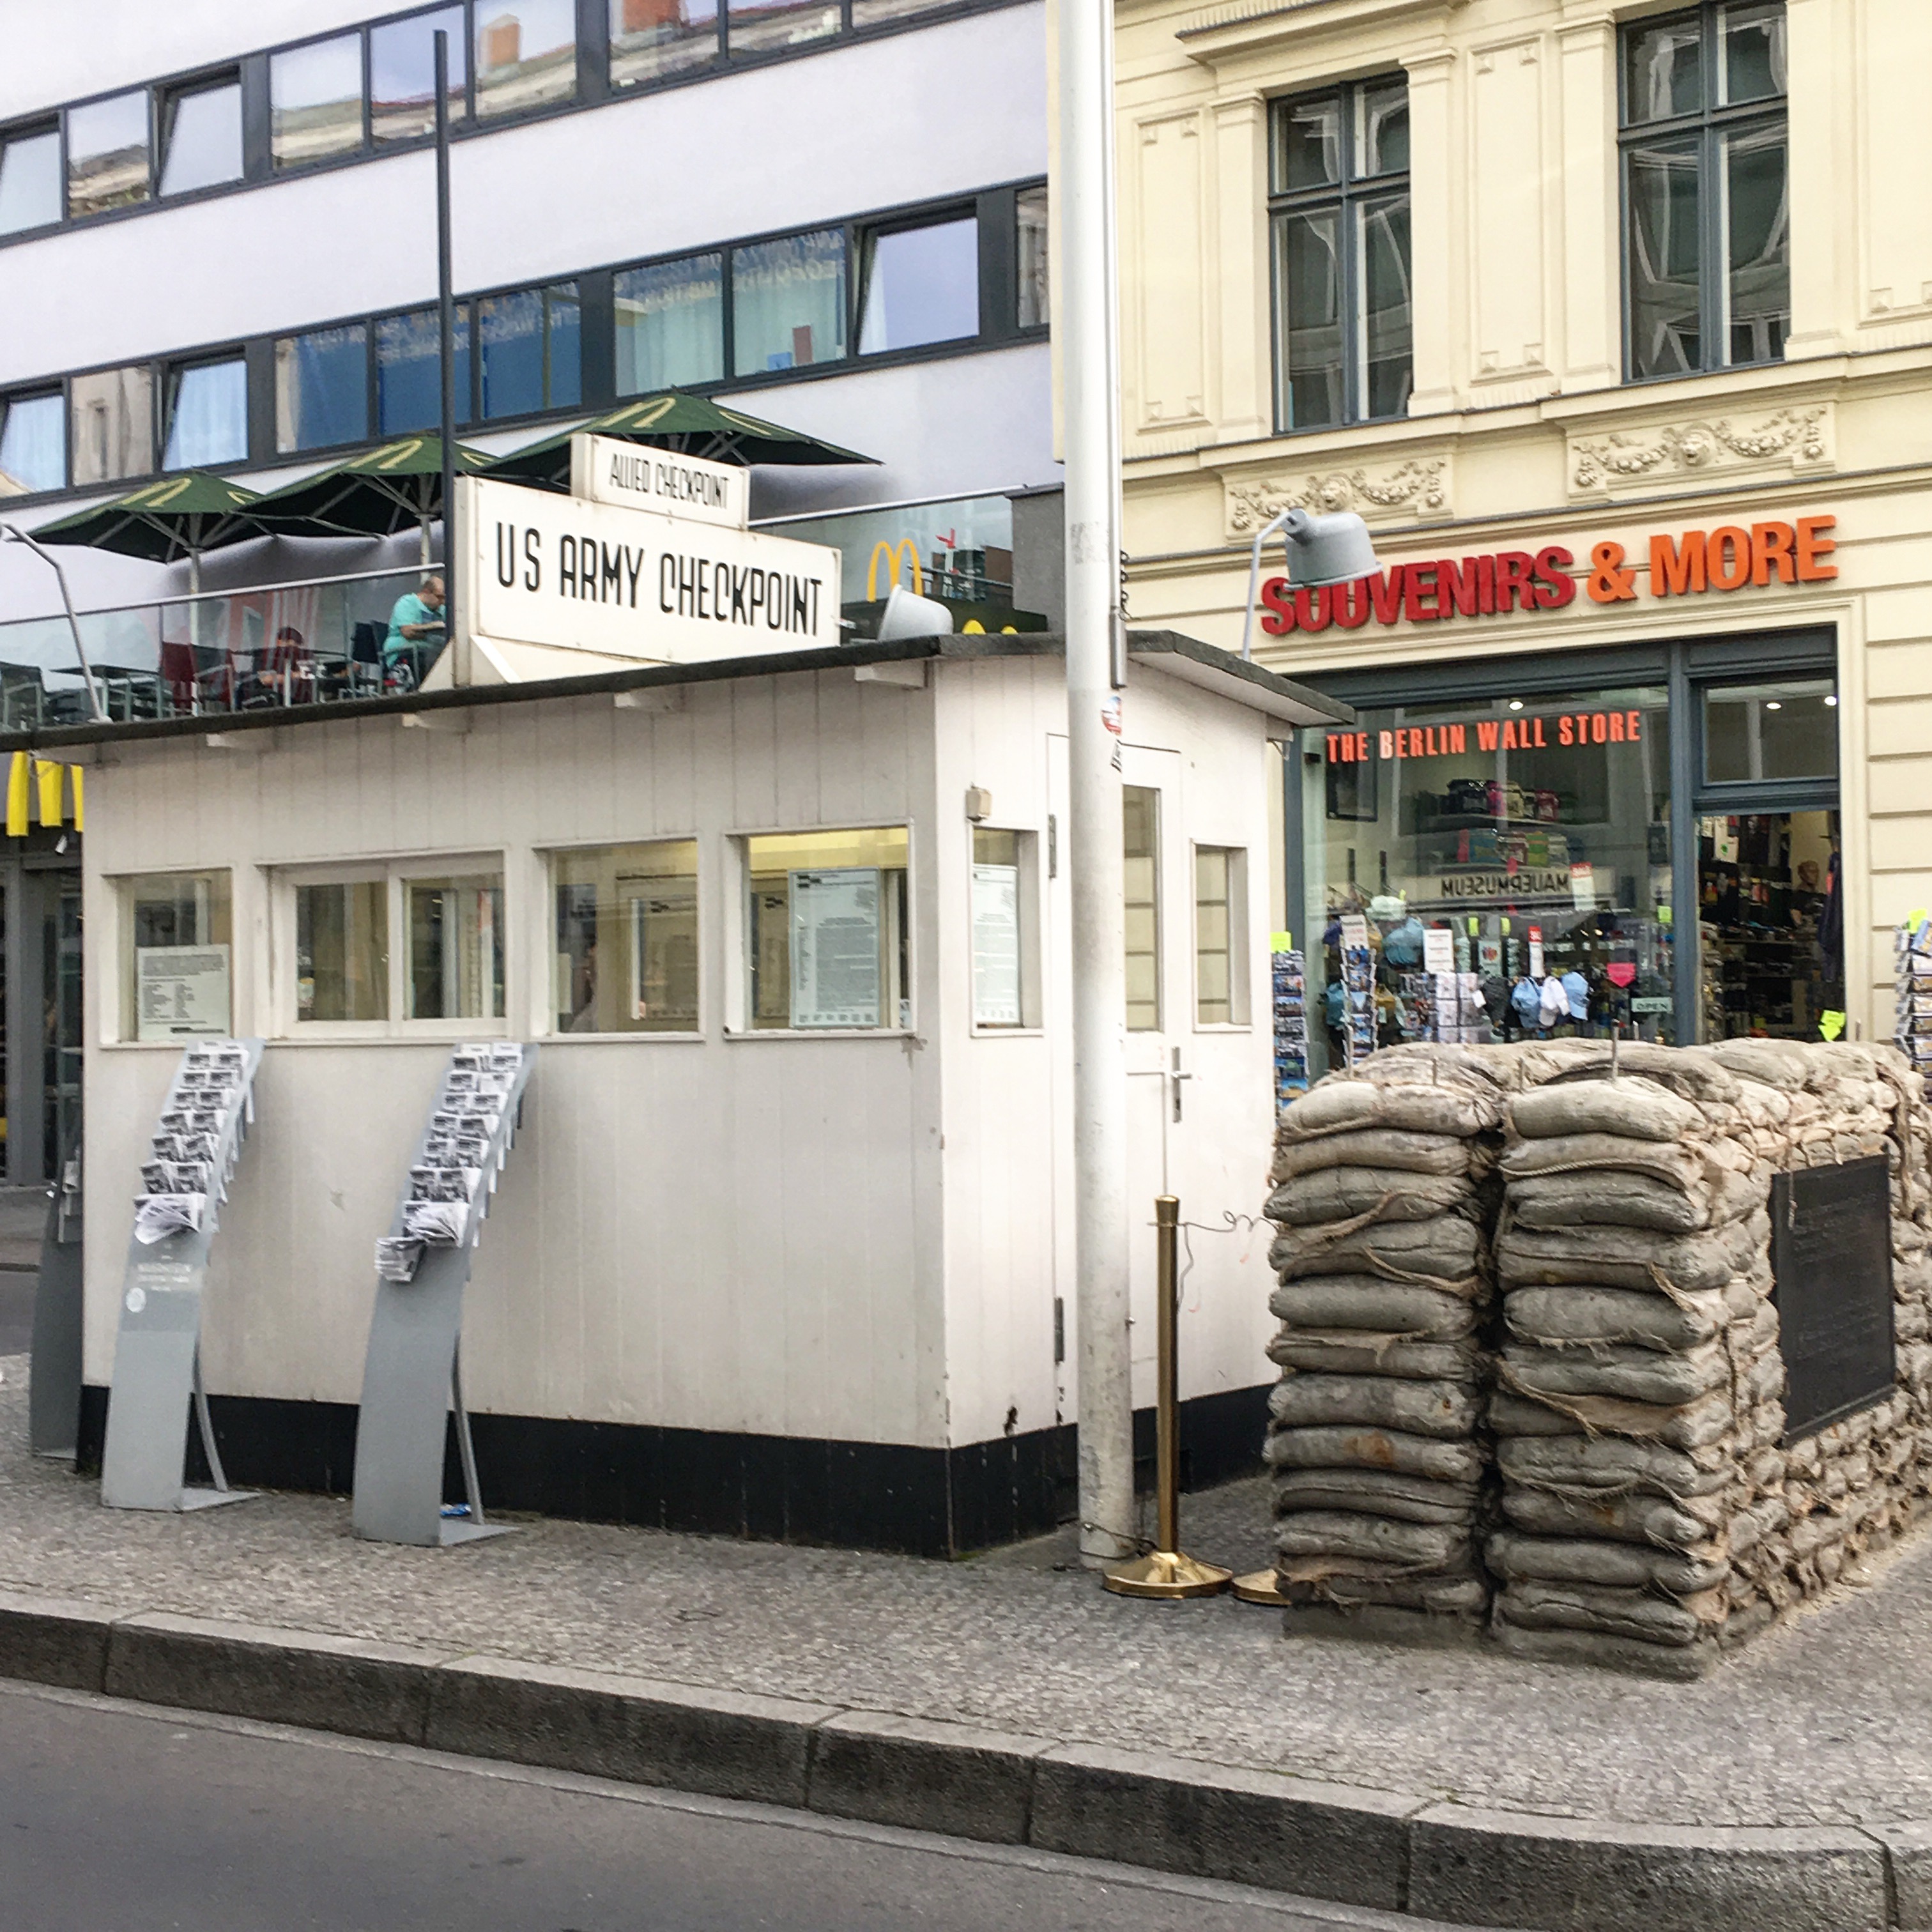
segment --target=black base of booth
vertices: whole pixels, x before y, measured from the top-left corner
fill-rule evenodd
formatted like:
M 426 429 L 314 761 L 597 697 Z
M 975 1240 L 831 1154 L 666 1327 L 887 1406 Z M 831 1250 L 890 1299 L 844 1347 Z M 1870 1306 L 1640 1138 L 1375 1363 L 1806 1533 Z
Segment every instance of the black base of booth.
M 1067 1425 L 949 1450 L 478 1414 L 472 1423 L 486 1506 L 492 1509 L 690 1532 L 949 1557 L 1048 1532 L 1075 1515 L 1077 1429 Z M 348 1494 L 352 1483 L 357 1409 L 349 1405 L 212 1395 L 209 1406 L 228 1480 L 236 1486 Z M 1194 1399 L 1181 1404 L 1182 1486 L 1193 1490 L 1258 1472 L 1270 1384 Z M 83 1474 L 98 1474 L 110 1391 L 92 1384 L 82 1390 L 78 1466 Z M 1154 1469 L 1154 1412 L 1136 1414 L 1136 1482 L 1150 1490 Z M 445 1496 L 462 1497 L 453 1426 L 446 1452 Z M 190 1430 L 189 1482 L 208 1480 L 194 1431 Z

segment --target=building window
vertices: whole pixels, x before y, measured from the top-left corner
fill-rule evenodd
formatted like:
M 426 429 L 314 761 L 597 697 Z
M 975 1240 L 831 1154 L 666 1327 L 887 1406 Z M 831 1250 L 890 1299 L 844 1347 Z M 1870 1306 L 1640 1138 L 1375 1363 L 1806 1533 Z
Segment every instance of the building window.
M 431 134 L 435 126 L 434 34 L 439 30 L 448 34 L 448 112 L 452 121 L 463 118 L 466 97 L 464 8 L 458 4 L 373 28 L 369 33 L 370 119 L 371 136 L 379 142 L 410 140 Z
M 1751 0 L 1751 4 L 1709 4 L 1694 13 L 1628 27 L 1623 38 L 1623 158 L 1628 376 L 1634 380 L 1781 359 L 1790 324 L 1790 236 L 1785 19 L 1782 0 Z
M 1195 850 L 1195 938 L 1196 1024 L 1202 1026 L 1246 1024 L 1249 1020 L 1246 922 L 1246 852 L 1244 849 L 1198 846 Z
M 246 461 L 248 452 L 246 368 L 244 358 L 236 356 L 218 360 L 178 365 L 169 370 L 166 430 L 162 464 L 164 470 L 213 467 Z
M 695 1031 L 699 1025 L 696 841 L 681 840 L 584 849 L 553 854 L 550 862 L 556 921 L 552 1007 L 556 1032 L 575 1034 Z
M 1038 995 L 1034 936 L 1028 910 L 1034 899 L 1034 835 L 976 826 L 973 828 L 970 898 L 973 1023 L 976 1030 L 1012 1029 L 1037 1024 Z
M 1709 783 L 1755 783 L 1769 780 L 1835 778 L 1838 774 L 1838 700 L 1834 679 L 1826 677 L 1759 682 L 1712 687 L 1704 691 L 1704 779 Z
M 1042 184 L 1020 190 L 1016 197 L 1017 237 L 1018 326 L 1022 328 L 1046 326 L 1049 320 L 1048 240 L 1048 190 Z
M 581 394 L 580 310 L 574 281 L 482 298 L 476 304 L 480 350 L 481 414 L 486 419 L 577 406 Z
M 146 200 L 149 192 L 148 98 L 146 90 L 136 90 L 68 110 L 67 116 L 68 202 L 69 217 L 77 218 Z
M 40 394 L 0 398 L 0 496 L 63 488 L 66 481 L 65 406 L 60 393 L 55 392 Z
M 734 55 L 776 51 L 837 33 L 841 24 L 841 7 L 826 0 L 729 0 L 728 18 L 728 47 Z
M 478 0 L 474 9 L 477 113 L 482 118 L 526 112 L 571 100 L 577 91 L 577 34 L 574 0 L 512 0 L 512 4 L 497 4 L 495 0 Z
M 243 173 L 241 88 L 232 76 L 215 83 L 164 92 L 160 98 L 160 194 L 165 198 L 240 179 Z
M 389 928 L 387 883 L 381 878 L 298 884 L 295 888 L 297 1022 L 304 1024 L 382 1022 L 389 1017 Z
M 222 872 L 141 875 L 119 882 L 122 1039 L 145 1041 L 231 1034 L 232 908 L 230 874 Z
M 274 346 L 278 453 L 286 454 L 361 441 L 368 436 L 368 329 L 358 323 L 279 339 Z
M 1151 788 L 1124 786 L 1125 932 L 1127 1030 L 1158 1031 L 1160 1026 L 1160 913 L 1159 884 L 1159 793 Z
M 271 146 L 274 165 L 278 170 L 292 169 L 357 151 L 362 146 L 364 84 L 362 35 L 354 32 L 276 54 L 270 62 Z
M 11 134 L 0 140 L 0 235 L 10 235 L 58 223 L 62 214 L 60 135 L 57 128 Z
M 951 4 L 951 0 L 852 0 L 852 24 L 857 28 L 886 22 L 930 10 L 938 7 Z
M 1370 81 L 1276 103 L 1272 116 L 1270 164 L 1277 424 L 1286 430 L 1405 416 L 1413 383 L 1408 99 L 1403 79 Z
M 616 392 L 623 397 L 721 380 L 723 376 L 723 256 L 713 254 L 622 272 L 614 278 Z
M 433 308 L 380 319 L 376 324 L 377 433 L 382 438 L 437 428 L 440 420 L 440 358 L 439 313 Z M 468 304 L 458 302 L 454 318 L 453 368 L 455 415 L 458 421 L 467 421 L 471 410 Z
M 863 238 L 859 350 L 863 355 L 975 336 L 980 330 L 978 222 L 970 215 L 922 225 L 868 232 Z
M 148 475 L 154 467 L 153 372 L 145 364 L 75 376 L 70 382 L 71 482 L 75 488 Z
M 748 892 L 746 955 L 749 1024 L 753 1030 L 904 1028 L 911 1025 L 907 899 L 908 833 L 900 826 L 754 836 L 744 841 Z
M 610 86 L 621 88 L 664 78 L 711 64 L 719 52 L 717 0 L 610 0 L 609 64 Z
M 732 255 L 732 293 L 736 373 L 742 376 L 843 359 L 846 353 L 845 245 L 844 232 L 834 228 L 737 248 Z

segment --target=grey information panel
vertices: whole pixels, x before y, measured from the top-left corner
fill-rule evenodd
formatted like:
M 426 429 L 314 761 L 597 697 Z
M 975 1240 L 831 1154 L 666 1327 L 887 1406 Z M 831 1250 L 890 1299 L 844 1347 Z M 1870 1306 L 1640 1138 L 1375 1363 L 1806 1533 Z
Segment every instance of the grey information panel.
M 102 1502 L 109 1507 L 176 1511 L 244 1499 L 247 1493 L 230 1490 L 218 1457 L 200 1376 L 199 1339 L 208 1257 L 237 1156 L 254 1111 L 253 1083 L 263 1052 L 261 1040 L 212 1039 L 188 1047 L 176 1072 L 151 1147 L 127 1260 L 103 1462 Z M 183 1480 L 190 1401 L 214 1484 L 212 1489 L 188 1488 Z
M 464 1294 L 488 1207 L 512 1143 L 536 1051 L 533 1046 L 496 1041 L 456 1048 L 446 1071 L 388 1235 L 376 1244 L 377 1292 L 370 1334 L 357 1436 L 352 1521 L 356 1535 L 433 1548 L 502 1532 L 486 1522 L 462 1394 L 460 1351 Z M 447 1418 L 454 1406 L 468 1504 L 467 1519 L 444 1515 L 442 1484 Z
M 1787 1372 L 1786 1439 L 1798 1440 L 1892 1394 L 1896 1372 L 1888 1167 L 1884 1156 L 1774 1175 L 1772 1190 L 1772 1256 L 1781 1352 Z

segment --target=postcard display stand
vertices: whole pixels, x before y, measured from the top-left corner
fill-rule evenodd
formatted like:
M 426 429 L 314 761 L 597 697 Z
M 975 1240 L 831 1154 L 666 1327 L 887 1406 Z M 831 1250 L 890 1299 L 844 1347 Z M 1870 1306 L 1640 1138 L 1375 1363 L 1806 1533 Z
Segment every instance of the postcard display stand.
M 352 1520 L 356 1535 L 424 1547 L 446 1546 L 503 1532 L 485 1522 L 461 1384 L 460 1349 L 464 1294 L 488 1202 L 512 1142 L 536 1048 L 512 1042 L 460 1046 L 452 1053 L 388 1236 L 376 1244 L 377 1294 L 370 1336 L 357 1437 Z M 442 1504 L 446 1421 L 453 1406 L 469 1516 L 446 1516 Z
M 212 1244 L 242 1138 L 254 1117 L 253 1082 L 262 1057 L 262 1041 L 212 1039 L 186 1048 L 164 1105 L 143 1176 L 128 1252 L 103 1460 L 101 1499 L 106 1506 L 176 1512 L 245 1499 L 254 1492 L 230 1490 L 219 1460 L 201 1376 L 200 1351 L 201 1304 Z M 209 1489 L 187 1487 L 183 1478 L 190 1400 L 214 1485 Z

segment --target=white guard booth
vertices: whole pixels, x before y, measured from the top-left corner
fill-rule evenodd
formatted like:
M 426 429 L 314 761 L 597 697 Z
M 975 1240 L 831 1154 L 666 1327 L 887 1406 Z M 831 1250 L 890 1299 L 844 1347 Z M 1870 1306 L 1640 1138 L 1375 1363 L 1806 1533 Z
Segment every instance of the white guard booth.
M 1072 1513 L 1076 1389 L 1065 693 L 1060 640 L 1039 633 L 840 644 L 836 554 L 685 517 L 473 483 L 449 688 L 351 704 L 44 733 L 38 752 L 86 766 L 86 1372 L 82 1455 L 98 1456 L 142 1153 L 182 1043 L 143 1015 L 140 969 L 155 948 L 201 952 L 193 1030 L 262 1037 L 256 1128 L 232 1187 L 203 1300 L 202 1356 L 223 1456 L 238 1484 L 346 1490 L 375 1283 L 372 1264 L 453 1041 L 541 1040 L 520 1136 L 474 1258 L 461 1354 L 484 1492 L 493 1508 L 945 1555 L 1038 1533 Z M 1272 1121 L 1267 871 L 1284 728 L 1346 718 L 1333 702 L 1180 635 L 1134 633 L 1124 704 L 1137 1403 L 1154 1402 L 1154 1197 L 1175 1192 L 1192 1232 L 1179 1332 L 1187 1475 L 1197 1485 L 1255 1463 L 1269 1385 L 1267 1230 L 1252 1220 L 1263 1201 Z M 538 620 L 504 620 L 508 574 L 568 589 Z

